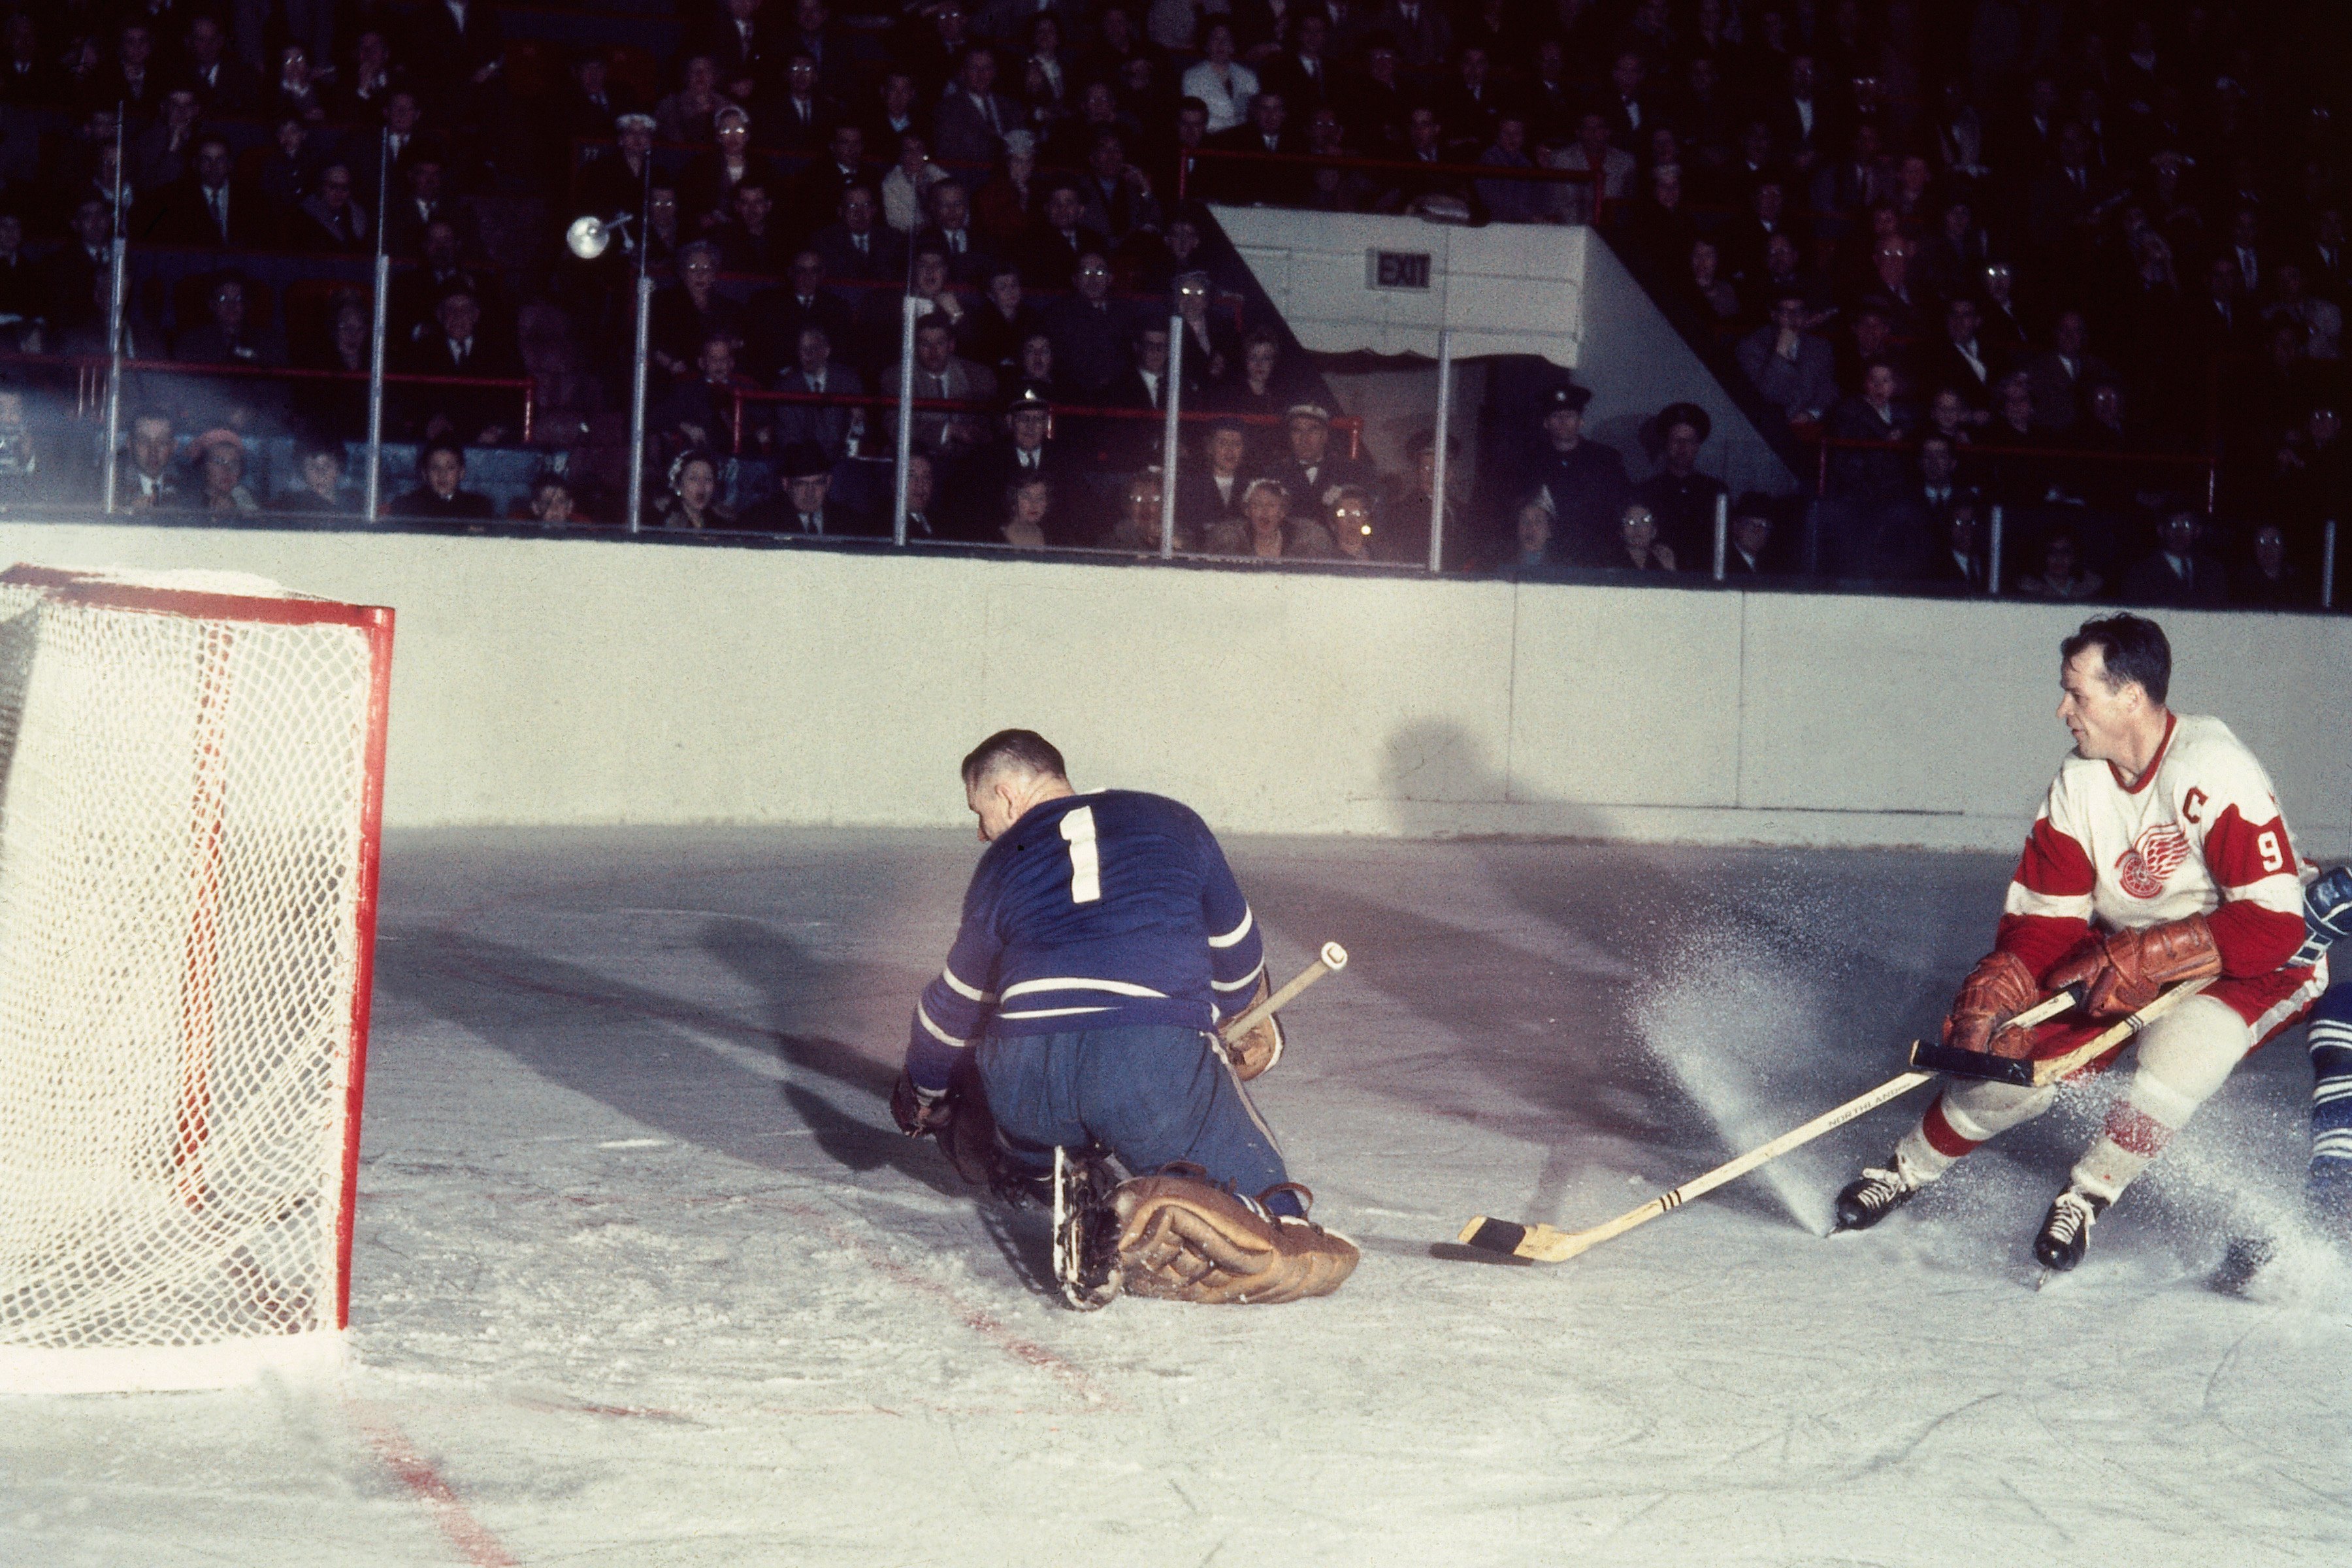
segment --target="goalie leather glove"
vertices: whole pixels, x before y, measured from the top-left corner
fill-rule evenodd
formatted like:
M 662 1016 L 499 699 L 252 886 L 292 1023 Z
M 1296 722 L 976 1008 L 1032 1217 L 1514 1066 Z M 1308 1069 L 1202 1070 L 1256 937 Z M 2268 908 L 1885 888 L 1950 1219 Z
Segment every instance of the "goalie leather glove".
M 1297 1216 L 1270 1215 L 1261 1203 L 1244 1199 L 1199 1179 L 1165 1173 L 1126 1181 L 1112 1200 L 1119 1225 L 1118 1256 L 1122 1287 L 1128 1294 L 1214 1304 L 1277 1303 L 1329 1294 L 1353 1272 L 1360 1255 L 1352 1240 Z M 1304 1196 L 1306 1189 L 1285 1184 Z

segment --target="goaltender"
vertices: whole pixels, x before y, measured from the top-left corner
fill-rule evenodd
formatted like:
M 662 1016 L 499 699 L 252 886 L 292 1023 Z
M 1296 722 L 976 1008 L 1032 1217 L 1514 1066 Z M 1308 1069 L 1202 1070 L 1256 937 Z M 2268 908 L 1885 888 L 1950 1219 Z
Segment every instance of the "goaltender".
M 973 873 L 947 964 L 919 997 L 892 1111 L 908 1135 L 938 1134 L 965 1174 L 992 1173 L 1002 1191 L 1034 1190 L 1055 1167 L 1055 1151 L 1105 1150 L 1132 1174 L 1110 1194 L 1113 1289 L 1185 1300 L 1275 1302 L 1328 1293 L 1348 1278 L 1359 1258 L 1353 1243 L 1307 1221 L 1305 1189 L 1289 1182 L 1281 1154 L 1212 1027 L 1265 994 L 1265 970 L 1255 920 L 1214 838 L 1198 815 L 1173 800 L 1133 791 L 1073 792 L 1061 753 L 1034 731 L 1007 729 L 984 740 L 961 763 L 968 805 L 988 846 Z M 1232 1053 L 1253 1076 L 1279 1054 L 1279 1029 L 1270 1016 Z
M 2295 1023 L 2327 985 L 2325 957 L 2297 959 L 2305 933 L 2300 908 L 2301 869 L 2270 780 L 2262 766 L 2220 720 L 2176 713 L 2166 707 L 2172 655 L 2155 622 L 2120 613 L 2089 621 L 2062 643 L 2060 717 L 2076 743 L 2053 781 L 2013 875 L 1992 950 L 1965 980 L 1942 1029 L 1946 1046 L 2015 1058 L 2051 1058 L 2084 1041 L 2091 1027 L 2135 1012 L 2172 984 L 2205 979 L 2210 986 L 2150 1023 L 2139 1037 L 2137 1071 L 2047 1214 L 2033 1250 L 2045 1268 L 2068 1270 L 2082 1260 L 2090 1227 L 2248 1053 Z M 2030 1088 L 1973 1079 L 1949 1084 L 1884 1167 L 1866 1170 L 1838 1196 L 1840 1229 L 1872 1226 L 1983 1142 L 2044 1111 L 2058 1086 Z M 2007 1023 L 2049 993 L 2077 983 L 2084 989 L 2081 1020 L 2017 1029 Z M 2083 1069 L 2108 1066 L 2122 1047 Z

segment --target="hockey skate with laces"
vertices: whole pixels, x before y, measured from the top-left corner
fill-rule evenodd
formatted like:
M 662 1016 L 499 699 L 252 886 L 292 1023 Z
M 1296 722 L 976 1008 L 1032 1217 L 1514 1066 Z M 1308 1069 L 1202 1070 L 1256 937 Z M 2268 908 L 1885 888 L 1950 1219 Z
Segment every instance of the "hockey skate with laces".
M 1923 1184 L 1903 1172 L 1899 1159 L 1886 1167 L 1865 1168 L 1859 1177 L 1840 1192 L 1835 1203 L 1835 1231 L 1840 1232 L 1867 1230 L 1917 1194 Z
M 2034 1256 L 2043 1268 L 2061 1273 L 2078 1267 L 2085 1253 L 2089 1231 L 2109 1203 L 2094 1194 L 2070 1188 L 2055 1198 L 2034 1242 Z

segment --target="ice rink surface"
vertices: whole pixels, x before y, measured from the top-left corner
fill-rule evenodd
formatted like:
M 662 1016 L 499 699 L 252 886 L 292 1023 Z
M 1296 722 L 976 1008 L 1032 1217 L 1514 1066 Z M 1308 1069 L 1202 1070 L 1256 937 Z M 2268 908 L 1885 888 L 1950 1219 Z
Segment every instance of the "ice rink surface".
M 2027 1240 L 2097 1115 L 2097 1091 L 1981 1152 L 1875 1233 L 1824 1241 L 1829 1195 L 1923 1108 L 1918 1093 L 1739 1184 L 1562 1266 L 1492 1265 L 1440 1255 L 1469 1214 L 1591 1226 L 1891 1076 L 1990 938 L 2005 857 L 1322 839 L 1228 842 L 1284 978 L 1335 938 L 1355 961 L 1290 1009 L 1291 1049 L 1255 1092 L 1324 1220 L 1360 1240 L 1365 1262 L 1338 1296 L 1289 1307 L 1210 1309 L 1130 1300 L 1080 1316 L 1046 1298 L 1043 1215 L 992 1209 L 891 1123 L 885 1101 L 915 994 L 942 960 L 978 845 L 950 833 L 710 831 L 406 835 L 388 844 L 355 1265 L 352 1373 L 340 1387 L 0 1403 L 0 1564 L 787 1564 L 791 1565 L 1624 1564 L 2333 1564 L 2352 1561 L 2352 1286 L 2330 1252 L 2290 1231 L 2281 1287 L 2253 1302 L 2205 1288 L 2230 1227 L 2290 1212 L 2305 1152 L 2307 1069 L 2298 1030 L 2250 1062 L 2096 1231 L 2086 1265 L 2037 1294 Z

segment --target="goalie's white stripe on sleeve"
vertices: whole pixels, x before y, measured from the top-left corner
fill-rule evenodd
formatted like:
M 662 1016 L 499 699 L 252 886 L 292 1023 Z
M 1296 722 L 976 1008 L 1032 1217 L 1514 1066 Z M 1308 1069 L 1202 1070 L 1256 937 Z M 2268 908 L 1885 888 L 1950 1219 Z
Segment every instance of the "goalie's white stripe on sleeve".
M 1265 964 L 1262 962 L 1245 976 L 1234 982 L 1221 982 L 1212 979 L 1213 989 L 1223 992 L 1233 992 L 1254 986 L 1265 969 Z
M 1165 999 L 1167 993 L 1131 983 L 1080 977 L 1049 977 L 1023 982 L 1009 987 L 1002 994 L 1004 1000 L 1041 992 L 1065 990 L 1096 990 L 1135 998 Z
M 968 1042 L 946 1032 L 930 1018 L 927 1011 L 919 1002 L 917 1009 L 918 1019 L 928 1033 L 940 1042 L 953 1048 L 966 1048 Z
M 1101 1006 L 1077 1006 L 1070 1007 L 1002 1012 L 998 1016 L 1005 1019 L 1026 1018 L 1045 1018 L 1110 1012 L 1112 1008 Z
M 970 985 L 953 973 L 951 968 L 942 967 L 941 977 L 950 990 L 969 1000 L 981 1003 L 992 1003 L 996 1000 L 995 994 Z
M 2352 1156 L 2352 1131 L 2336 1131 L 2322 1134 L 2313 1141 L 2312 1152 L 2314 1157 Z
M 1208 945 L 1213 949 L 1225 949 L 1236 945 L 1249 933 L 1254 924 L 1254 911 L 1246 907 L 1241 921 L 1233 931 L 1221 936 L 1213 936 L 1208 939 Z
M 2093 900 L 2090 895 L 2059 896 L 2037 892 L 2012 880 L 2006 901 L 2005 912 L 2012 916 L 2087 919 L 2092 912 Z
M 2311 1098 L 2313 1104 L 2326 1103 L 2339 1100 L 2352 1099 L 2352 1080 L 2327 1080 L 2314 1089 Z

